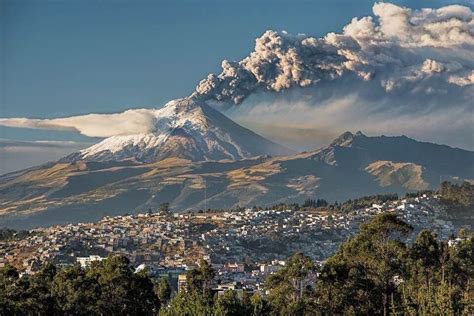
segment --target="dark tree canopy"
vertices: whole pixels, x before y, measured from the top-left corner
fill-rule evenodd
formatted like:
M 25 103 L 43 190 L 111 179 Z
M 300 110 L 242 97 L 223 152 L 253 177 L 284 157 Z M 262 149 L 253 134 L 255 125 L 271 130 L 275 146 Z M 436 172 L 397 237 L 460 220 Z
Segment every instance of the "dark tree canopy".
M 138 273 L 134 273 L 128 261 L 125 257 L 116 256 L 95 264 L 92 268 L 84 269 L 77 265 L 59 269 L 51 264 L 45 265 L 41 271 L 30 277 L 19 278 L 18 273 L 12 266 L 6 266 L 0 270 L 0 315 L 29 315 L 34 311 L 39 315 L 152 315 L 159 310 L 159 301 L 153 290 L 153 284 L 147 276 Z

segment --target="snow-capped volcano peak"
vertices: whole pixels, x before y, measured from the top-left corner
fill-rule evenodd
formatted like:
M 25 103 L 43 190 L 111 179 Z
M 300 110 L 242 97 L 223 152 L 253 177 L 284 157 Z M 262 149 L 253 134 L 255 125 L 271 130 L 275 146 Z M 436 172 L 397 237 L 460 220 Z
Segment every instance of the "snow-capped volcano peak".
M 162 108 L 151 111 L 154 121 L 153 130 L 147 133 L 109 137 L 94 145 L 68 157 L 68 159 L 77 160 L 105 161 L 114 160 L 114 161 L 132 159 L 144 162 L 151 162 L 170 157 L 179 157 L 196 161 L 209 160 L 231 159 L 235 160 L 260 155 L 276 155 L 289 154 L 289 150 L 266 139 L 237 124 L 216 110 L 208 106 L 205 102 L 190 98 L 172 100 Z
M 202 107 L 207 105 L 201 102 L 201 103 L 191 98 L 185 98 L 170 101 L 162 108 L 155 111 L 156 122 L 155 127 L 155 133 L 166 133 L 175 128 L 182 128 L 198 130 L 202 132 L 206 132 L 208 125 L 208 121 Z

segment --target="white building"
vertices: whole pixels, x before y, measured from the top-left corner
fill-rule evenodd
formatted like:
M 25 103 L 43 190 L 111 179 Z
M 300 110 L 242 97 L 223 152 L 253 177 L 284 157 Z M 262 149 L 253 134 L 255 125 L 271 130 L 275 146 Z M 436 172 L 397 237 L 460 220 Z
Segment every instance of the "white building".
M 85 268 L 90 266 L 92 262 L 97 261 L 101 261 L 105 259 L 105 258 L 95 255 L 91 255 L 88 257 L 77 257 L 76 260 L 80 264 L 82 268 Z

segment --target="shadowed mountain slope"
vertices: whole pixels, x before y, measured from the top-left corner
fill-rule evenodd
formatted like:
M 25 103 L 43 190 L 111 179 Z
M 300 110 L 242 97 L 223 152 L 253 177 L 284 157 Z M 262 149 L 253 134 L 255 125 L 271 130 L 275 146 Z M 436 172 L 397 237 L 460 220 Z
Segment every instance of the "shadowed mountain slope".
M 300 202 L 309 197 L 340 201 L 364 195 L 393 192 L 400 193 L 411 191 L 437 188 L 440 180 L 461 181 L 474 179 L 474 152 L 428 143 L 419 142 L 404 136 L 394 137 L 369 137 L 359 132 L 354 134 L 348 132 L 343 134 L 327 146 L 317 150 L 288 156 L 272 157 L 263 156 L 239 160 L 201 161 L 172 157 L 150 162 L 131 160 L 108 161 L 81 159 L 65 160 L 0 177 L 0 225 L 20 228 L 49 225 L 60 223 L 97 220 L 103 216 L 156 210 L 161 202 L 170 202 L 174 211 L 198 210 L 205 208 L 225 208 L 237 206 L 270 205 L 282 202 Z

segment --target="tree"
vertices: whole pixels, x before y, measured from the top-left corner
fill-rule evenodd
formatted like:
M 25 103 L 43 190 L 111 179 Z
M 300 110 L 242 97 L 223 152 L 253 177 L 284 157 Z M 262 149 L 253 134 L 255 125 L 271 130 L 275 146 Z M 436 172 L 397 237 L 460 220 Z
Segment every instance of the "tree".
M 13 238 L 15 236 L 16 232 L 15 230 L 4 227 L 5 228 L 0 228 L 0 240 L 9 240 Z
M 39 314 L 44 315 L 49 315 L 57 313 L 59 310 L 54 293 L 51 290 L 53 281 L 56 276 L 57 272 L 56 266 L 48 262 L 41 270 L 29 279 L 29 285 L 25 295 L 29 298 L 25 302 L 30 310 L 33 310 Z
M 241 306 L 241 313 L 244 315 L 252 315 L 254 311 L 252 300 L 252 296 L 246 291 L 243 291 L 242 294 L 241 298 L 240 296 Z
M 147 277 L 146 272 L 134 273 L 127 258 L 122 256 L 114 256 L 96 264 L 94 268 L 89 271 L 88 275 L 96 279 L 100 287 L 100 297 L 98 303 L 99 310 L 103 313 L 108 314 L 144 314 L 142 315 L 151 314 L 159 310 L 159 301 L 155 294 L 152 281 Z
M 474 313 L 474 296 L 472 291 L 474 276 L 474 234 L 471 233 L 470 236 L 464 236 L 460 241 L 449 248 L 449 259 L 446 270 L 447 279 L 446 281 L 456 286 L 455 291 L 453 294 L 455 312 L 460 314 L 461 311 L 465 311 L 467 315 Z
M 316 301 L 321 312 L 331 314 L 363 314 L 420 315 L 460 315 L 472 313 L 473 300 L 470 283 L 474 277 L 474 236 L 466 236 L 451 246 L 445 241 L 439 241 L 434 233 L 427 231 L 421 231 L 409 247 L 401 239 L 412 230 L 410 226 L 398 219 L 393 213 L 377 215 L 373 220 L 360 226 L 359 233 L 340 246 L 336 254 L 329 258 L 321 270 L 316 286 Z
M 402 305 L 406 313 L 416 314 L 459 315 L 472 313 L 473 299 L 469 284 L 474 276 L 473 269 L 474 255 L 472 238 L 467 238 L 451 247 L 444 241 L 438 241 L 434 233 L 422 230 L 410 248 L 407 264 L 407 274 L 405 280 L 400 286 L 402 294 Z
M 10 264 L 6 264 L 3 268 L 0 269 L 0 315 L 13 315 L 18 313 L 20 308 L 19 306 L 21 297 L 16 289 L 16 285 L 19 280 L 19 274 L 15 267 L 11 266 Z
M 245 309 L 237 294 L 237 292 L 233 290 L 226 290 L 223 295 L 219 297 L 214 305 L 214 316 L 232 316 L 245 315 Z
M 204 297 L 203 293 L 195 292 L 180 292 L 170 301 L 169 306 L 160 309 L 159 316 L 207 316 L 213 314 L 213 308 L 207 297 Z
M 260 316 L 269 315 L 271 311 L 271 308 L 267 300 L 264 299 L 260 294 L 256 293 L 251 298 L 251 304 L 250 306 L 252 310 L 250 314 L 256 316 Z
M 328 202 L 326 200 L 322 199 L 317 199 L 316 203 L 316 207 L 326 207 L 328 206 Z
M 307 311 L 311 310 L 313 293 L 312 280 L 315 270 L 314 264 L 310 258 L 301 253 L 298 253 L 290 258 L 285 268 L 270 276 L 265 283 L 265 287 L 269 292 L 268 299 L 273 311 L 277 314 L 286 315 L 284 314 L 298 315 L 303 314 Z
M 165 304 L 170 300 L 172 292 L 170 285 L 167 278 L 160 278 L 158 282 L 155 285 L 154 290 L 159 299 L 161 304 Z
M 384 213 L 374 218 L 370 223 L 361 225 L 359 233 L 355 240 L 356 253 L 362 256 L 355 256 L 356 261 L 364 266 L 369 276 L 373 281 L 377 287 L 381 288 L 383 309 L 383 314 L 387 316 L 388 310 L 389 299 L 395 290 L 395 278 L 403 273 L 403 257 L 406 253 L 406 248 L 404 243 L 399 238 L 409 233 L 413 228 L 401 220 L 393 213 Z
M 52 264 L 46 264 L 39 272 L 32 276 L 25 276 L 20 278 L 17 270 L 8 265 L 0 269 L 0 315 L 89 315 L 107 315 L 112 314 L 141 315 L 154 315 L 159 309 L 159 301 L 153 290 L 153 283 L 145 273 L 134 273 L 126 258 L 117 256 L 109 258 L 88 268 L 84 269 L 77 265 L 62 268 L 58 268 Z
M 449 204 L 453 204 L 460 207 L 468 207 L 474 205 L 474 186 L 468 182 L 464 182 L 463 184 L 459 185 L 453 184 L 449 182 L 445 181 L 441 184 L 439 191 L 440 196 L 441 194 L 441 199 L 445 202 Z
M 316 207 L 316 201 L 312 199 L 309 198 L 305 200 L 302 206 L 303 207 Z
M 98 275 L 81 268 L 78 264 L 73 266 L 66 267 L 57 272 L 51 286 L 51 290 L 62 313 L 73 315 L 85 315 L 98 314 L 101 312 L 101 308 L 98 304 L 100 299 L 101 289 L 98 283 Z
M 362 266 L 355 264 L 351 264 L 343 257 L 339 255 L 335 255 L 327 260 L 326 264 L 322 268 L 316 284 L 316 288 L 318 306 L 321 311 L 328 314 L 341 314 L 351 312 L 359 314 L 371 314 L 374 308 L 374 304 L 380 304 L 380 302 L 374 302 L 374 299 L 368 299 L 375 295 L 372 291 L 375 287 L 372 280 L 368 278 Z
M 188 291 L 193 292 L 197 292 L 201 293 L 205 295 L 207 294 L 211 295 L 210 290 L 211 283 L 215 275 L 215 272 L 211 265 L 205 260 L 201 260 L 199 264 L 199 268 L 188 271 L 186 275 L 187 287 Z
M 169 216 L 171 213 L 170 204 L 167 202 L 163 203 L 162 202 L 159 206 L 159 210 L 160 214 Z
M 367 196 L 352 200 L 350 199 L 340 205 L 340 209 L 345 212 L 356 210 L 362 208 L 368 207 L 375 203 L 376 204 L 380 204 L 389 201 L 398 200 L 398 194 L 377 194 L 379 195 Z
M 361 225 L 358 234 L 340 246 L 335 256 L 329 259 L 322 271 L 318 284 L 319 301 L 325 308 L 329 308 L 331 313 L 353 311 L 357 313 L 371 313 L 387 315 L 392 295 L 396 295 L 396 278 L 403 274 L 403 259 L 406 254 L 406 245 L 399 239 L 412 230 L 411 226 L 402 221 L 393 213 L 384 213 L 378 215 L 369 222 Z M 338 305 L 331 301 L 334 297 Z

